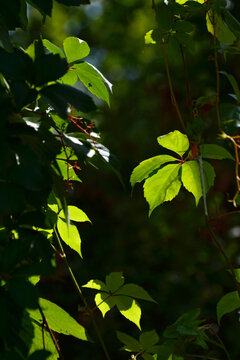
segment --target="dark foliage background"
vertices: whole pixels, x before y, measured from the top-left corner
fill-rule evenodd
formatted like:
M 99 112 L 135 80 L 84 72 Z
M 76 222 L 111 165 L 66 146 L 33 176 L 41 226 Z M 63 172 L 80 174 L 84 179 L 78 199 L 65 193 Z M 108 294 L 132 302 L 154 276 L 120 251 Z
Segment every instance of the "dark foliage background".
M 28 33 L 18 30 L 11 36 L 25 48 L 35 36 L 42 32 L 44 37 L 61 46 L 65 36 L 76 36 L 87 41 L 91 48 L 90 62 L 98 67 L 114 85 L 110 110 L 104 105 L 93 120 L 102 133 L 104 143 L 118 158 L 125 188 L 114 174 L 88 167 L 82 169 L 83 184 L 78 183 L 68 193 L 69 203 L 79 205 L 89 216 L 94 225 L 81 225 L 80 232 L 83 242 L 83 261 L 70 250 L 68 254 L 72 266 L 81 284 L 92 278 L 104 279 L 105 275 L 112 271 L 123 271 L 127 281 L 136 283 L 144 287 L 159 304 L 143 303 L 142 330 L 156 329 L 160 333 L 183 313 L 197 307 L 201 307 L 203 318 L 216 323 L 216 304 L 223 294 L 234 289 L 232 281 L 217 250 L 213 245 L 204 226 L 203 207 L 202 201 L 196 209 L 193 197 L 183 189 L 177 199 L 158 208 L 149 219 L 147 204 L 143 197 L 141 185 L 136 186 L 132 194 L 129 182 L 131 171 L 140 161 L 160 153 L 156 137 L 172 130 L 181 129 L 170 97 L 161 51 L 155 47 L 144 45 L 144 34 L 156 25 L 150 0 L 93 0 L 91 5 L 78 8 L 65 6 L 54 2 L 53 15 L 42 24 L 42 16 L 30 7 L 31 17 Z M 214 64 L 211 59 L 213 42 L 207 31 L 204 18 L 195 18 L 197 30 L 192 47 L 186 51 L 192 98 L 208 95 L 215 92 L 215 75 Z M 57 269 L 54 277 L 41 279 L 39 286 L 40 293 L 63 307 L 78 318 L 79 322 L 88 326 L 89 318 L 77 310 L 81 306 L 61 259 L 57 258 Z M 234 209 L 229 201 L 235 192 L 234 166 L 226 160 L 213 162 L 217 175 L 214 187 L 209 194 L 209 209 L 212 217 Z M 115 359 L 127 359 L 127 354 L 119 351 L 120 345 L 116 338 L 115 328 L 139 336 L 138 329 L 112 310 L 102 322 L 100 314 L 98 319 L 105 339 Z M 235 264 L 240 266 L 239 247 L 240 231 L 238 215 L 216 219 L 214 223 L 215 230 Z M 66 359 L 103 359 L 101 349 L 95 344 L 89 345 L 71 338 L 59 338 Z M 183 67 L 180 53 L 169 47 L 168 57 L 177 97 L 185 119 L 189 117 L 185 96 Z M 224 318 L 220 332 L 236 360 L 240 356 L 237 314 L 233 313 Z M 217 124 L 214 108 L 208 104 L 199 109 L 204 121 L 204 136 L 210 142 L 214 142 L 217 134 Z M 220 67 L 233 74 L 239 79 L 239 54 L 220 59 Z M 227 93 L 231 91 L 229 83 L 222 76 L 221 81 L 222 99 L 229 101 Z M 236 0 L 232 5 L 233 13 L 238 17 L 240 5 Z M 87 289 L 85 294 L 93 305 L 93 293 Z

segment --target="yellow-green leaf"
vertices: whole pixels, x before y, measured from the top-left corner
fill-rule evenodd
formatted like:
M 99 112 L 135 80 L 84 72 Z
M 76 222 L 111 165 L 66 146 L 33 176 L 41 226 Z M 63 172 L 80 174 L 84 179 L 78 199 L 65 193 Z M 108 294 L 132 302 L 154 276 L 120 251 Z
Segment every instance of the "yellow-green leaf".
M 189 146 L 189 141 L 187 135 L 183 134 L 180 131 L 176 130 L 174 131 L 162 136 L 160 136 L 157 138 L 159 145 L 163 146 L 163 147 L 172 151 L 175 152 L 181 156 L 188 150 Z
M 144 184 L 144 195 L 146 199 L 149 204 L 149 217 L 155 208 L 161 204 L 166 201 L 171 201 L 178 193 L 181 187 L 181 183 L 178 178 L 179 174 L 180 166 L 179 164 L 170 164 L 165 166 L 161 169 L 155 174 L 147 179 Z
M 198 162 L 195 160 L 185 162 L 182 166 L 182 177 L 181 177 L 184 187 L 195 196 L 196 205 L 198 205 L 199 200 L 202 196 L 202 186 L 201 181 L 200 168 Z M 203 162 L 203 177 L 205 190 L 206 194 L 209 189 L 214 183 L 215 173 L 214 169 L 208 162 L 204 161 Z
M 132 172 L 130 180 L 130 181 L 133 188 L 136 183 L 136 182 L 140 182 L 146 178 L 155 170 L 159 168 L 166 163 L 176 161 L 177 159 L 169 155 L 159 155 L 145 160 L 141 162 L 138 166 L 134 168 L 133 172 Z
M 68 63 L 71 63 L 81 59 L 89 55 L 90 51 L 90 49 L 87 43 L 87 42 L 75 37 L 68 37 L 63 41 L 63 45 L 64 51 L 66 55 Z
M 66 222 L 62 219 L 60 217 L 58 218 L 57 227 L 58 231 L 60 236 L 63 241 L 80 255 L 80 257 L 82 257 L 81 248 L 81 239 L 77 228 L 75 225 L 71 224 L 68 227 Z
M 99 308 L 104 318 L 106 314 L 115 304 L 115 301 L 113 296 L 109 296 L 108 294 L 104 293 L 97 293 L 95 297 L 95 300 L 96 306 Z
M 152 39 L 152 34 L 154 30 L 153 29 L 149 31 L 145 34 L 145 44 L 156 44 L 156 41 Z
M 140 322 L 141 316 L 141 309 L 137 302 L 133 299 L 126 296 L 116 296 L 115 299 L 116 304 L 118 308 L 118 309 L 123 316 L 135 324 L 141 330 Z

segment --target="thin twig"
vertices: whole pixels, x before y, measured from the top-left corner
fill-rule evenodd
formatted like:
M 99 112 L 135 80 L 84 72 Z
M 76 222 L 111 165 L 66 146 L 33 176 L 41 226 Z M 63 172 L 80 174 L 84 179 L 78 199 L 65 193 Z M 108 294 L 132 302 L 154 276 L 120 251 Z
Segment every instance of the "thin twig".
M 187 105 L 189 109 L 190 115 L 190 117 L 193 121 L 192 103 L 191 93 L 190 88 L 190 83 L 188 73 L 187 64 L 184 49 L 182 44 L 180 44 L 180 50 L 182 58 L 184 70 L 185 81 L 186 91 L 186 95 Z
M 222 128 L 221 123 L 219 106 L 220 90 L 220 82 L 219 67 L 217 50 L 217 46 L 216 29 L 215 12 L 216 11 L 212 10 L 213 17 L 210 20 L 213 26 L 213 30 L 214 48 L 214 57 L 216 76 L 216 83 L 217 81 L 216 88 L 216 102 L 215 107 L 216 105 L 216 111 L 218 126 L 219 129 L 222 133 Z
M 227 360 L 231 360 L 231 357 L 221 338 L 220 337 L 211 325 L 208 325 L 208 329 L 217 339 L 227 358 Z
M 89 306 L 83 294 L 80 286 L 77 281 L 69 264 L 67 259 L 66 254 L 62 245 L 62 243 L 56 228 L 54 228 L 54 229 L 59 246 L 61 250 L 61 255 L 64 260 L 76 289 L 79 296 L 84 304 L 87 311 L 91 318 L 95 331 L 103 350 L 107 360 L 111 360 L 110 356 L 107 349 L 101 334 L 96 323 L 93 312 Z
M 171 76 L 170 72 L 169 67 L 165 45 L 164 43 L 161 43 L 164 61 L 167 74 L 168 83 L 171 95 L 172 102 L 176 110 L 178 117 L 178 118 L 185 133 L 187 133 L 187 130 L 182 117 L 176 98 L 175 93 L 173 87 Z M 157 8 L 155 2 L 155 0 L 152 0 L 152 7 L 155 12 L 156 16 L 156 20 L 158 25 L 159 31 L 161 34 L 161 26 L 157 13 Z
M 48 331 L 52 339 L 56 349 L 59 355 L 59 359 L 62 360 L 64 360 L 63 357 L 62 353 L 56 338 L 53 332 L 49 326 L 48 322 L 40 306 L 39 305 L 39 310 L 41 314 L 43 321 L 43 326 L 46 325 Z

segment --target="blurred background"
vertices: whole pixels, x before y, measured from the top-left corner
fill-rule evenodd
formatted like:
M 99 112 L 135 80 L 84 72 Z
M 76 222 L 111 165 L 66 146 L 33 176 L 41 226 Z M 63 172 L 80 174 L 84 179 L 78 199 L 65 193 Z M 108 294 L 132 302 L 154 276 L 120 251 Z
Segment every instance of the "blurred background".
M 101 108 L 92 119 L 101 133 L 102 141 L 118 158 L 124 187 L 114 173 L 88 166 L 82 169 L 82 184 L 78 183 L 68 192 L 70 204 L 76 204 L 87 213 L 93 224 L 81 224 L 79 228 L 82 240 L 83 260 L 67 248 L 70 263 L 81 285 L 94 278 L 102 280 L 112 271 L 123 271 L 127 283 L 136 283 L 146 289 L 159 305 L 140 301 L 143 312 L 141 323 L 143 331 L 155 329 L 160 335 L 166 326 L 174 322 L 181 314 L 197 307 L 201 308 L 202 319 L 216 324 L 216 303 L 226 293 L 234 290 L 234 285 L 221 256 L 213 244 L 205 226 L 202 199 L 197 209 L 193 196 L 182 188 L 176 199 L 157 208 L 149 219 L 147 204 L 143 196 L 142 184 L 137 184 L 132 194 L 129 180 L 132 170 L 140 161 L 159 154 L 163 151 L 157 143 L 157 137 L 175 129 L 182 130 L 172 103 L 160 47 L 144 44 L 144 36 L 146 32 L 156 27 L 154 14 L 150 0 L 91 0 L 91 5 L 79 7 L 67 7 L 54 2 L 52 19 L 46 18 L 44 24 L 41 14 L 29 7 L 30 23 L 27 32 L 19 31 L 12 33 L 12 37 L 25 48 L 42 32 L 44 37 L 61 47 L 63 39 L 68 36 L 76 36 L 88 42 L 91 52 L 87 60 L 98 68 L 114 84 L 110 108 L 95 99 Z M 196 30 L 190 48 L 184 48 L 189 75 L 192 99 L 196 101 L 200 97 L 205 97 L 199 102 L 198 112 L 202 119 L 200 126 L 205 143 L 216 143 L 218 132 L 215 110 L 209 99 L 216 91 L 215 71 L 213 59 L 213 39 L 207 31 L 204 16 L 196 16 L 193 21 Z M 94 337 L 90 321 L 81 304 L 61 259 L 57 258 L 56 277 L 42 279 L 39 285 L 41 295 L 55 302 L 71 313 L 77 320 L 89 329 L 90 334 Z M 235 209 L 230 201 L 236 192 L 234 163 L 228 160 L 211 161 L 217 174 L 215 184 L 208 194 L 208 205 L 211 218 Z M 120 350 L 121 346 L 116 337 L 116 328 L 138 338 L 140 334 L 136 326 L 124 319 L 115 309 L 108 313 L 104 321 L 96 310 L 96 317 L 107 345 L 114 360 L 129 358 L 128 354 Z M 218 218 L 212 222 L 215 230 L 235 265 L 240 268 L 239 242 L 240 238 L 239 214 Z M 169 64 L 179 105 L 185 122 L 189 122 L 189 112 L 186 100 L 185 85 L 182 57 L 179 49 L 169 45 L 167 49 Z M 96 344 L 84 343 L 70 337 L 64 337 L 59 339 L 65 359 L 103 359 L 102 349 Z M 219 334 L 230 350 L 234 360 L 240 357 L 238 316 L 236 312 L 224 317 Z M 236 134 L 240 118 L 240 109 L 225 105 L 221 110 L 226 129 L 231 135 Z M 220 48 L 220 68 L 240 78 L 239 53 L 224 56 Z M 234 104 L 229 94 L 232 90 L 226 78 L 221 75 L 221 102 Z M 240 4 L 237 0 L 229 3 L 235 16 L 239 17 Z M 90 304 L 94 306 L 94 292 L 86 289 L 84 293 Z M 218 141 L 234 155 L 231 143 Z

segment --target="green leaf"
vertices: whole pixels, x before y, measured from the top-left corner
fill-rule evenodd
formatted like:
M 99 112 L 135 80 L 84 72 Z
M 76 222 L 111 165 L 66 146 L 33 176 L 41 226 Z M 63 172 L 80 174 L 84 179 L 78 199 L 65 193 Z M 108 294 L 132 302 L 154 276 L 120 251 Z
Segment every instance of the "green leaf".
M 122 272 L 113 272 L 106 276 L 106 285 L 109 291 L 113 293 L 117 291 L 124 283 L 124 278 Z
M 63 48 L 67 58 L 68 63 L 72 63 L 81 59 L 89 55 L 90 51 L 90 49 L 86 41 L 84 41 L 76 37 L 67 37 L 63 42 Z
M 200 146 L 200 151 L 202 158 L 219 159 L 219 160 L 224 159 L 229 159 L 234 160 L 233 156 L 223 147 L 215 144 L 204 144 Z
M 144 195 L 146 199 L 149 204 L 149 217 L 155 208 L 161 204 L 166 201 L 171 201 L 178 193 L 181 187 L 181 182 L 178 180 L 180 167 L 179 164 L 170 164 L 165 166 L 156 173 L 147 179 L 144 184 Z
M 125 295 L 127 296 L 145 300 L 157 303 L 156 302 L 141 286 L 134 284 L 124 284 L 120 289 L 115 292 L 115 295 Z
M 18 277 L 13 277 L 7 282 L 7 286 L 8 290 L 15 302 L 24 308 L 29 308 L 33 309 L 38 307 L 38 301 L 37 292 L 35 286 L 31 283 L 22 278 Z
M 149 349 L 159 341 L 159 337 L 155 330 L 153 330 L 151 331 L 145 332 L 140 335 L 139 341 L 142 346 L 144 350 L 149 351 Z
M 113 308 L 116 304 L 115 299 L 113 296 L 109 296 L 108 294 L 104 293 L 97 293 L 95 297 L 95 301 L 96 305 L 99 309 L 104 317 L 105 317 L 106 313 Z
M 236 37 L 231 31 L 224 23 L 221 16 L 216 12 L 212 11 L 214 10 L 209 10 L 206 15 L 206 22 L 208 31 L 214 36 L 214 33 L 219 42 L 224 43 L 232 44 L 236 39 Z M 213 25 L 214 23 L 215 25 L 214 27 Z M 215 26 L 215 30 L 214 29 Z
M 77 227 L 74 225 L 70 224 L 68 228 L 66 221 L 62 220 L 60 217 L 58 218 L 57 227 L 58 231 L 60 236 L 64 242 L 79 254 L 82 259 L 81 246 L 81 240 Z
M 67 312 L 57 305 L 46 299 L 40 298 L 39 300 L 39 304 L 45 316 L 50 328 L 55 332 L 73 336 L 81 340 L 87 341 L 88 337 L 86 331 L 82 325 L 78 324 L 78 322 L 67 313 Z M 37 311 L 29 311 L 31 318 L 41 323 L 42 323 L 42 317 L 40 311 L 36 310 Z
M 60 83 L 72 86 L 75 85 L 78 80 L 78 77 L 76 73 L 73 69 L 69 69 L 64 75 L 64 76 L 59 79 L 59 81 Z
M 33 354 L 35 351 L 42 350 L 43 348 L 43 343 L 42 326 L 40 326 L 33 322 L 32 324 L 34 332 L 34 336 L 31 342 L 30 346 L 29 355 Z M 45 349 L 51 353 L 51 355 L 46 359 L 51 360 L 58 360 L 59 356 L 52 339 L 51 336 L 47 330 L 44 330 L 45 348 Z
M 92 111 L 96 109 L 96 107 L 91 97 L 84 93 L 80 90 L 76 88 L 67 85 L 61 84 L 54 84 L 56 85 L 51 85 L 42 89 L 41 93 L 49 104 L 54 107 L 54 108 L 58 113 L 61 117 L 66 118 L 68 113 L 68 105 L 71 105 L 76 108 L 76 109 L 85 113 Z
M 68 70 L 68 66 L 66 60 L 61 58 L 58 54 L 48 54 L 46 55 L 42 55 L 36 58 L 34 65 L 35 71 L 35 77 L 34 84 L 37 86 L 42 85 L 49 82 L 54 81 L 58 79 L 64 75 L 67 71 Z
M 240 102 L 240 92 L 238 84 L 236 80 L 233 75 L 226 73 L 228 72 L 221 71 L 220 74 L 222 74 L 226 76 L 231 84 L 233 88 L 235 94 L 237 98 L 238 102 Z
M 133 337 L 126 334 L 122 332 L 118 331 L 117 332 L 117 337 L 125 346 L 124 348 L 126 351 L 137 352 L 141 350 L 141 347 L 138 341 L 134 338 Z
M 125 296 L 117 296 L 115 297 L 114 297 L 117 307 L 121 314 L 130 321 L 132 322 L 141 330 L 140 324 L 141 314 L 141 309 L 137 302 L 135 300 Z
M 223 18 L 224 21 L 228 27 L 236 37 L 240 38 L 240 22 L 226 9 L 220 9 L 223 11 L 221 11 Z
M 105 101 L 110 106 L 109 92 L 108 91 L 104 83 L 105 79 L 99 71 L 92 65 L 86 62 L 82 62 L 74 65 L 73 69 L 75 69 L 75 73 L 78 75 L 80 81 L 84 82 L 83 83 L 92 94 Z M 111 90 L 111 85 L 110 88 Z
M 68 206 L 68 208 L 70 219 L 71 221 L 82 222 L 87 222 L 85 221 L 91 222 L 88 217 L 85 213 L 85 212 L 78 208 L 79 207 L 73 206 Z M 61 210 L 61 212 L 59 214 L 60 217 L 63 217 L 63 210 Z
M 193 160 L 185 162 L 182 166 L 182 177 L 181 177 L 184 187 L 195 196 L 196 205 L 198 205 L 199 200 L 202 196 L 202 190 L 200 170 L 198 162 L 194 160 Z M 203 174 L 205 189 L 206 194 L 210 187 L 214 184 L 215 172 L 213 167 L 207 162 L 203 161 Z
M 37 9 L 44 15 L 47 14 L 45 15 L 51 16 L 52 11 L 53 1 L 51 0 L 27 0 L 28 3 Z
M 174 19 L 173 14 L 169 6 L 168 6 L 164 3 L 163 3 L 159 5 L 157 9 L 157 16 L 159 20 L 160 26 L 162 31 L 168 31 L 173 27 L 174 23 Z
M 99 290 L 105 291 L 108 292 L 108 288 L 106 286 L 102 281 L 95 279 L 96 280 L 91 280 L 86 284 L 81 286 L 83 287 Z
M 145 352 L 145 353 L 142 354 L 142 358 L 145 360 L 154 360 L 154 357 L 150 354 Z
M 144 41 L 145 39 L 145 44 L 156 44 L 156 42 L 154 39 L 153 41 L 152 34 L 154 30 L 153 29 L 149 31 L 145 34 Z
M 194 29 L 194 27 L 190 22 L 186 21 L 177 21 L 175 25 L 174 30 L 181 32 L 191 33 Z
M 62 49 L 59 48 L 59 47 L 52 43 L 48 40 L 47 39 L 43 39 L 42 42 L 43 44 L 46 48 L 48 50 L 53 54 L 58 54 L 61 58 L 65 59 L 64 53 L 63 53 Z
M 229 313 L 240 308 L 240 301 L 239 296 L 237 291 L 233 291 L 225 295 L 221 298 L 217 304 L 217 315 L 219 325 L 222 318 L 224 315 Z
M 14 49 L 14 52 L 9 53 L 2 48 L 0 46 L 0 72 L 2 72 L 5 76 L 10 78 L 16 81 L 17 80 L 27 80 L 32 83 L 33 73 L 33 63 L 31 58 L 24 52 L 18 49 Z
M 187 137 L 188 136 L 183 134 L 177 130 L 176 130 L 165 135 L 164 135 L 157 138 L 159 145 L 163 146 L 163 147 L 172 151 L 175 152 L 181 156 L 188 150 L 189 146 L 189 142 Z
M 140 182 L 146 178 L 155 170 L 159 168 L 164 164 L 169 162 L 176 161 L 177 159 L 169 155 L 160 155 L 153 157 L 143 161 L 136 167 L 134 169 L 131 175 L 130 181 L 133 188 L 136 183 L 136 182 Z

